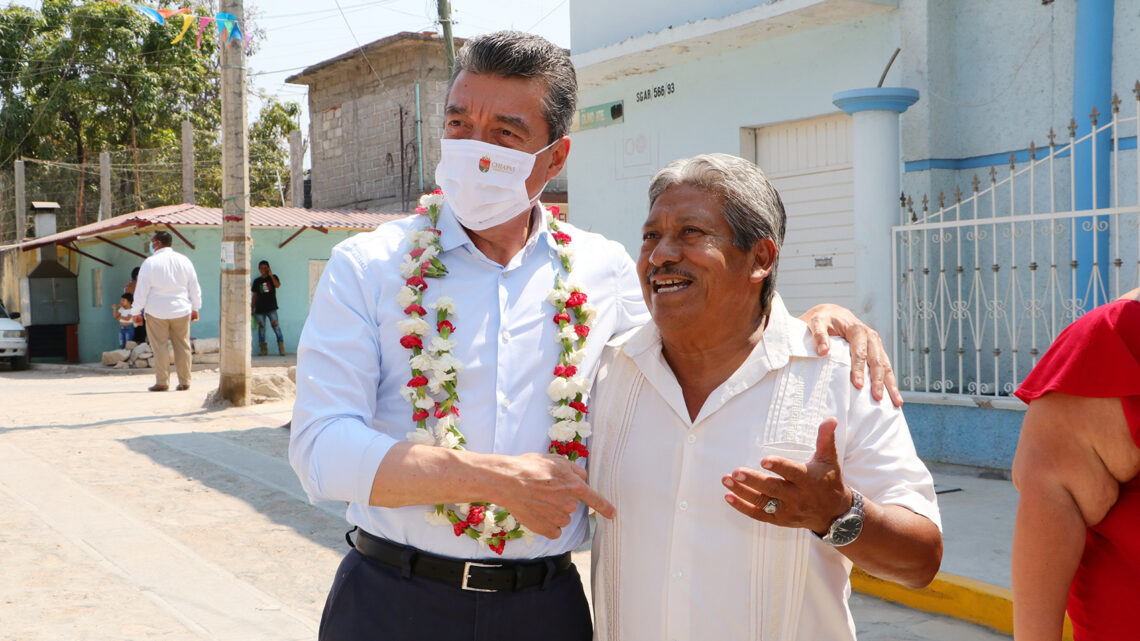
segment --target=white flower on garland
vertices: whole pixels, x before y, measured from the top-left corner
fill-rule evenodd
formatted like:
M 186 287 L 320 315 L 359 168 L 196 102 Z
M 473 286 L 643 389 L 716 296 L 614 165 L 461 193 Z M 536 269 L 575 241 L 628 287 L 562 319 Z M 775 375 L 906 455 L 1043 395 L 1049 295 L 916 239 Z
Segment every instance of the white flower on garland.
M 439 336 L 435 336 L 431 338 L 428 348 L 429 351 L 434 352 L 448 352 L 454 348 L 456 343 L 454 339 L 445 339 Z
M 421 353 L 412 357 L 409 362 L 412 369 L 423 371 L 427 371 L 433 369 L 433 364 L 434 362 L 428 354 L 421 352 Z
M 575 326 L 571 323 L 568 323 L 559 329 L 558 336 L 558 340 L 564 340 L 577 341 L 578 336 L 575 330 Z
M 412 276 L 420 274 L 420 263 L 410 259 L 409 255 L 405 261 L 400 264 L 399 268 L 399 272 L 402 277 L 406 279 Z
M 566 420 L 575 418 L 577 414 L 577 410 L 566 405 L 560 404 L 551 406 L 550 413 L 554 418 L 561 420 Z
M 435 402 L 432 398 L 428 397 L 422 398 L 416 398 L 413 404 L 416 409 L 427 410 L 432 410 L 435 406 Z
M 413 304 L 417 301 L 418 292 L 415 288 L 405 285 L 400 288 L 396 295 L 396 301 L 400 308 L 404 309 Z
M 580 432 L 577 422 L 570 420 L 559 420 L 552 425 L 548 432 L 549 437 L 553 440 L 565 442 L 574 440 L 575 436 Z
M 434 207 L 438 207 L 442 205 L 443 201 L 442 195 L 433 193 L 421 195 L 419 202 L 419 206 L 426 208 Z
M 431 434 L 424 430 L 417 429 L 407 433 L 406 437 L 408 441 L 417 444 L 435 446 L 435 438 Z
M 428 307 L 432 309 L 445 311 L 449 314 L 456 314 L 456 306 L 454 300 L 450 297 L 446 296 L 442 296 L 435 301 L 429 304 Z
M 433 394 L 437 394 L 441 392 L 443 384 L 455 380 L 455 374 L 444 370 L 434 369 L 429 376 L 428 386 Z
M 557 307 L 565 304 L 570 295 L 570 291 L 564 288 L 555 288 L 550 291 L 546 297 L 547 302 Z
M 579 366 L 584 361 L 586 354 L 585 348 L 581 349 L 577 349 L 573 350 L 567 354 L 567 359 L 568 363 L 575 366 Z
M 568 379 L 561 377 L 555 377 L 548 386 L 547 393 L 549 397 L 552 401 L 571 400 L 574 398 L 574 394 L 570 391 L 570 385 Z
M 401 335 L 413 335 L 424 336 L 431 330 L 431 326 L 426 321 L 421 318 L 407 318 L 397 322 L 397 328 Z
M 585 319 L 585 324 L 592 324 L 596 318 L 597 313 L 597 309 L 592 303 L 586 303 L 579 307 Z

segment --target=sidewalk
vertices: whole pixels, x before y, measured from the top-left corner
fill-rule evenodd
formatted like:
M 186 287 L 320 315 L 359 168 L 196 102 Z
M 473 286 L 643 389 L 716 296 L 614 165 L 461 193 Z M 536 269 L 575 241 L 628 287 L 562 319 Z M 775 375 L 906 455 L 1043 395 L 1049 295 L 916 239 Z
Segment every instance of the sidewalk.
M 931 585 L 921 590 L 913 590 L 871 577 L 857 569 L 852 576 L 853 590 L 927 612 L 946 615 L 985 626 L 1006 635 L 1012 634 L 1011 550 L 1018 495 L 1011 481 L 1000 478 L 996 473 L 956 466 L 934 465 L 932 469 L 942 519 L 944 551 L 941 572 Z
M 142 374 L 153 375 L 153 368 L 138 368 L 116 369 L 97 362 L 89 363 L 37 362 L 33 361 L 30 365 L 30 369 L 56 373 L 73 373 L 119 375 L 133 375 Z M 252 356 L 251 361 L 252 367 L 257 368 L 271 367 L 278 368 L 287 368 L 296 365 L 296 354 L 286 354 L 284 355 Z M 209 370 L 216 370 L 220 367 L 218 362 L 196 362 L 192 360 L 192 371 L 197 372 Z M 171 362 L 171 372 L 175 371 Z

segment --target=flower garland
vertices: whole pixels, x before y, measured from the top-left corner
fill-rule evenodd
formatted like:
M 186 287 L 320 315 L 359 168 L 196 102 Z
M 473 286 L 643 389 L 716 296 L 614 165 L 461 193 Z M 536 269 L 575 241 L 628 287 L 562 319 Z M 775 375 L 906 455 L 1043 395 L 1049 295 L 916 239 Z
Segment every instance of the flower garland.
M 438 190 L 421 197 L 416 213 L 426 216 L 428 223 L 424 228 L 410 231 L 406 236 L 412 248 L 398 269 L 406 281 L 395 298 L 407 317 L 398 323 L 401 345 L 412 352 L 409 361 L 412 377 L 400 392 L 412 407 L 416 430 L 406 435 L 410 442 L 462 450 L 466 442 L 459 428 L 460 421 L 457 376 L 463 365 L 453 354 L 456 310 L 453 299 L 443 296 L 427 306 L 435 311 L 435 336 L 423 302 L 423 292 L 429 287 L 426 279 L 446 277 L 448 271 L 439 256 L 442 252 L 438 222 L 443 196 Z M 553 320 L 558 326 L 559 358 L 547 391 L 552 403 L 549 411 L 555 422 L 547 433 L 551 440 L 548 451 L 566 456 L 571 462 L 590 455 L 583 441 L 591 432 L 585 400 L 589 383 L 577 373 L 585 354 L 585 345 L 596 311 L 579 285 L 564 281 L 561 274 L 556 274 L 554 285 L 546 299 L 555 309 Z M 451 526 L 456 536 L 467 535 L 501 555 L 508 540 L 532 536 L 531 532 L 512 517 L 506 508 L 485 502 L 451 505 L 438 504 L 425 516 L 430 523 Z M 570 235 L 562 231 L 556 222 L 557 208 L 552 208 L 546 218 L 556 244 L 560 265 L 569 280 L 573 256 Z

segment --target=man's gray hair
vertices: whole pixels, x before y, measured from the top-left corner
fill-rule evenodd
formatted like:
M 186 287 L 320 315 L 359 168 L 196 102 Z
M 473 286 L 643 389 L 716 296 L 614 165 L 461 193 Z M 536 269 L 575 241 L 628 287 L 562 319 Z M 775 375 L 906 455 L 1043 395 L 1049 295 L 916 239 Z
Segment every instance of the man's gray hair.
M 722 204 L 722 211 L 733 233 L 733 245 L 746 252 L 762 239 L 771 239 L 774 243 L 776 251 L 771 270 L 764 283 L 761 293 L 761 302 L 765 318 L 769 312 L 771 300 L 775 290 L 777 266 L 786 227 L 786 215 L 780 196 L 759 168 L 754 163 L 728 154 L 718 153 L 677 160 L 669 164 L 654 175 L 649 188 L 649 200 L 650 208 L 663 192 L 672 186 L 690 185 L 719 198 Z
M 505 77 L 537 78 L 545 84 L 545 93 L 542 110 L 549 132 L 548 143 L 554 142 L 569 131 L 576 107 L 577 87 L 575 70 L 566 52 L 542 37 L 517 31 L 499 31 L 469 39 L 457 53 L 454 71 L 448 84 L 448 96 L 456 78 L 461 71 Z

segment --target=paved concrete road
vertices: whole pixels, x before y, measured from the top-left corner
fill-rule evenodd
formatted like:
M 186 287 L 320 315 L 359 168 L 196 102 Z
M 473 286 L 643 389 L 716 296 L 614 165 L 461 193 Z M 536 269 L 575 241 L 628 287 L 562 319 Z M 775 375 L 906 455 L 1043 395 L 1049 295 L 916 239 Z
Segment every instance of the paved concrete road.
M 203 410 L 205 394 L 217 386 L 217 371 L 196 371 L 189 392 L 146 393 L 151 377 L 33 371 L 0 373 L 0 616 L 0 640 L 152 640 L 215 639 L 241 641 L 314 639 L 326 591 L 344 549 L 343 507 L 337 504 L 309 505 L 285 459 L 289 433 L 280 427 L 289 419 L 291 400 L 224 410 Z M 967 640 L 1001 639 L 974 626 L 857 596 L 853 601 L 862 639 Z M 581 552 L 579 566 L 588 569 L 587 552 Z

